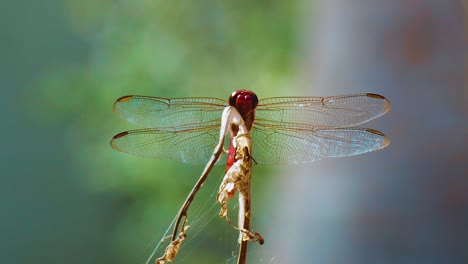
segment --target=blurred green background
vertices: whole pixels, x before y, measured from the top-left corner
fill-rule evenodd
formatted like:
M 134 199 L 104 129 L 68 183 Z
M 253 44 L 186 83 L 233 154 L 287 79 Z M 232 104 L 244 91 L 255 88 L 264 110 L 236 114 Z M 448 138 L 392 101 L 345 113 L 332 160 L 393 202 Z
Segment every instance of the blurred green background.
M 375 153 L 343 159 L 336 159 L 295 167 L 254 167 L 253 228 L 265 236 L 267 243 L 262 247 L 252 244 L 248 263 L 305 263 L 309 260 L 319 263 L 460 263 L 467 258 L 463 233 L 466 217 L 466 120 L 466 1 L 363 1 L 210 1 L 186 2 L 139 0 L 127 1 L 19 0 L 1 4 L 1 22 L 2 144 L 0 202 L 0 263 L 144 263 L 170 223 L 203 168 L 171 161 L 145 159 L 117 152 L 110 148 L 109 141 L 115 133 L 136 128 L 112 113 L 112 104 L 120 95 L 135 94 L 168 97 L 208 96 L 226 99 L 234 89 L 253 89 L 260 98 L 291 95 L 330 95 L 344 93 L 373 92 L 388 96 L 393 106 L 391 113 L 368 126 L 387 132 L 392 141 L 389 148 Z M 213 196 L 224 172 L 221 167 L 215 170 L 200 194 L 189 218 L 193 224 L 188 233 L 190 240 L 179 256 L 182 263 L 234 263 L 237 233 L 217 216 L 218 207 Z
M 3 40 L 5 47 L 3 61 L 5 112 L 5 140 L 7 162 L 2 169 L 9 180 L 5 181 L 4 200 L 8 213 L 2 216 L 4 251 L 2 263 L 143 263 L 166 229 L 202 170 L 202 166 L 183 165 L 172 161 L 149 160 L 116 152 L 109 147 L 110 138 L 118 132 L 135 128 L 112 113 L 112 103 L 121 96 L 129 94 L 151 95 L 163 97 L 210 96 L 227 99 L 232 91 L 239 89 L 254 89 L 262 97 L 276 95 L 279 88 L 288 86 L 294 77 L 297 9 L 293 2 L 273 1 L 203 1 L 196 3 L 164 1 L 10 1 L 3 10 L 4 30 Z M 236 232 L 223 221 L 218 234 L 211 226 L 208 235 L 199 234 L 204 245 L 201 251 L 193 253 L 190 263 L 215 263 L 226 260 L 235 248 Z M 222 168 L 212 172 L 218 179 L 208 182 L 199 198 L 204 203 L 212 195 L 223 174 Z M 229 231 L 233 233 L 233 242 L 218 242 Z M 219 207 L 211 210 L 211 217 L 217 214 Z M 205 256 L 197 261 L 195 256 Z

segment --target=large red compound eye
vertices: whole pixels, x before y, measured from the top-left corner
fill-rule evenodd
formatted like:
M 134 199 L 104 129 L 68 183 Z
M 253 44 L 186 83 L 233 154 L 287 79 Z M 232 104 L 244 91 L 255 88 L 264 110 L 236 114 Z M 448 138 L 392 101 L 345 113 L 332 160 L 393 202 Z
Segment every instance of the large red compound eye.
M 258 103 L 258 98 L 254 92 L 246 90 L 239 90 L 232 93 L 229 99 L 229 105 L 235 107 L 239 110 L 244 112 L 247 111 L 251 111 L 255 109 L 257 107 Z
M 229 100 L 229 106 L 234 106 L 236 105 L 236 101 L 237 97 L 239 91 L 235 91 L 230 95 Z

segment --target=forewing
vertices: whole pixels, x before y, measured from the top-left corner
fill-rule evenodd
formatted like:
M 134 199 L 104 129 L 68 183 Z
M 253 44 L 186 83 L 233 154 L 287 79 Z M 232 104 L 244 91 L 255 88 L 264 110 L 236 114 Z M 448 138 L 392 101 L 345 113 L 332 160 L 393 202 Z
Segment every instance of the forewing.
M 253 141 L 252 146 L 252 155 L 256 162 L 260 164 L 292 164 L 312 162 L 327 157 L 342 157 L 356 155 L 384 148 L 389 144 L 389 140 L 387 136 L 376 130 L 361 128 L 343 128 L 303 126 L 272 126 L 256 124 L 251 132 Z
M 382 115 L 389 111 L 390 107 L 390 103 L 384 96 L 368 93 L 366 94 L 358 94 L 323 97 L 276 97 L 260 100 L 256 112 L 256 122 L 262 122 L 266 121 L 278 124 L 283 123 L 296 123 L 306 125 L 337 127 L 354 126 L 366 122 Z
M 112 148 L 122 152 L 144 157 L 160 159 L 174 160 L 192 164 L 206 164 L 210 158 L 219 139 L 219 126 L 213 126 L 202 129 L 187 128 L 182 130 L 166 129 L 147 129 L 133 130 L 117 134 L 111 141 Z
M 202 126 L 208 123 L 220 123 L 222 112 L 227 103 L 221 99 L 204 97 L 180 98 L 176 98 L 172 99 L 146 96 L 125 96 L 118 99 L 114 104 L 114 110 L 118 115 L 132 123 L 139 126 L 149 128 L 158 128 L 177 127 L 187 125 L 198 126 Z

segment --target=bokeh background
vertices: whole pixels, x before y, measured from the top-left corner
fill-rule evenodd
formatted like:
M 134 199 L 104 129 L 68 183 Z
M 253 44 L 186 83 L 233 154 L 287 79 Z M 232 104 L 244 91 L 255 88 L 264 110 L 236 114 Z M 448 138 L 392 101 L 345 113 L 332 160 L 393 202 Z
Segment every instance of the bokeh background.
M 20 0 L 2 3 L 0 52 L 2 136 L 0 200 L 0 263 L 144 263 L 168 226 L 203 167 L 135 157 L 113 151 L 108 144 L 113 135 L 133 127 L 112 113 L 112 103 L 122 95 L 137 94 L 167 97 L 206 96 L 225 98 L 235 89 L 252 89 L 261 97 L 293 95 L 328 95 L 369 92 L 385 95 L 392 102 L 392 111 L 366 126 L 386 132 L 391 139 L 391 145 L 382 151 L 354 157 L 326 160 L 298 166 L 254 167 L 253 228 L 265 235 L 266 245 L 250 245 L 249 263 L 464 263 L 468 259 L 467 144 L 467 2 L 454 0 L 408 0 L 224 1 L 183 2 L 147 0 L 97 1 Z M 193 232 L 179 263 L 235 263 L 231 255 L 236 249 L 236 233 L 223 221 L 218 220 L 213 195 L 224 170 L 218 167 L 200 195 L 193 216 L 194 228 L 204 228 L 202 232 Z

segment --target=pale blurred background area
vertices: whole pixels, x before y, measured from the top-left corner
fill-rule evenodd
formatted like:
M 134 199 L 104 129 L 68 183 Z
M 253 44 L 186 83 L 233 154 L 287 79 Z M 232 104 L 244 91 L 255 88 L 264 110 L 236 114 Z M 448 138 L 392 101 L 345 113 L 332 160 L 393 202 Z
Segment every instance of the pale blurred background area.
M 276 232 L 271 239 L 281 263 L 465 263 L 468 259 L 468 230 L 466 226 L 468 219 L 467 122 L 467 25 L 466 8 L 458 1 L 355 1 L 330 0 L 315 3 L 316 14 L 308 17 L 313 25 L 304 34 L 306 45 L 315 46 L 310 51 L 304 72 L 304 92 L 311 94 L 337 94 L 370 91 L 385 95 L 392 104 L 392 110 L 386 115 L 366 125 L 383 131 L 391 138 L 391 146 L 379 152 L 343 159 L 328 160 L 297 168 L 294 175 L 279 178 L 279 194 L 274 202 L 276 210 L 264 222 L 275 219 L 266 233 Z
M 142 0 L 100 1 L 18 0 L 3 3 L 1 10 L 0 53 L 2 138 L 0 200 L 0 263 L 144 263 L 170 223 L 201 171 L 201 167 L 169 161 L 145 159 L 117 152 L 110 148 L 109 141 L 116 133 L 136 128 L 112 113 L 112 104 L 120 95 L 135 94 L 168 97 L 211 96 L 226 99 L 236 89 L 253 89 L 259 97 L 310 95 L 332 95 L 369 92 L 386 96 L 393 106 L 389 113 L 363 126 L 382 131 L 390 137 L 392 143 L 384 150 L 353 157 L 325 160 L 297 166 L 255 166 L 253 174 L 253 228 L 265 237 L 266 245 L 251 244 L 248 263 L 467 263 L 468 257 L 467 107 L 468 3 L 460 0 L 419 0 L 214 1 L 183 2 Z M 214 205 L 195 227 L 207 226 L 202 233 L 190 228 L 188 243 L 179 263 L 234 263 L 231 255 L 236 249 L 236 232 L 216 216 L 218 208 Z M 218 167 L 200 195 L 201 204 L 214 204 L 213 194 L 224 170 Z

